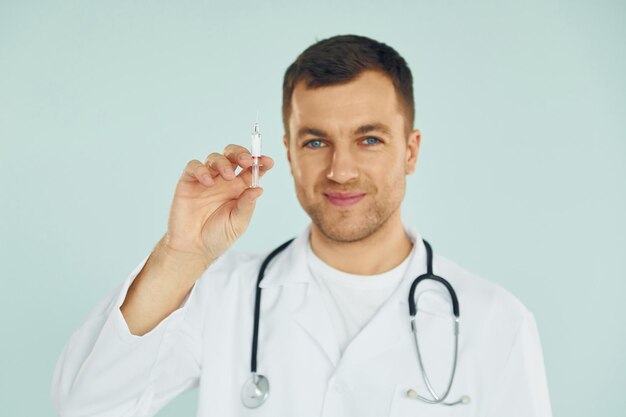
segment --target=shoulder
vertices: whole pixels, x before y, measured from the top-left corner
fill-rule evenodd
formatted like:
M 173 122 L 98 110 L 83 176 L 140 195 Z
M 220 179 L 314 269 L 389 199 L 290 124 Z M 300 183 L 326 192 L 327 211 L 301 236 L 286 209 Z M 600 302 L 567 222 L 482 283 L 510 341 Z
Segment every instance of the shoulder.
M 480 316 L 475 318 L 488 321 L 495 325 L 500 323 L 509 326 L 513 323 L 519 324 L 533 315 L 519 299 L 506 289 L 497 283 L 486 279 L 471 272 L 445 257 L 434 253 L 434 260 L 435 273 L 449 280 L 456 291 L 459 298 L 459 302 L 465 306 L 465 310 L 468 314 Z
M 243 299 L 251 298 L 254 290 L 259 267 L 264 257 L 262 253 L 258 254 L 235 251 L 231 249 L 227 251 L 210 265 L 197 280 L 189 297 L 189 301 L 185 315 L 187 321 L 200 328 L 208 316 L 222 317 L 221 310 L 227 306 L 239 306 Z
M 258 253 L 250 253 L 229 249 L 206 269 L 198 280 L 199 285 L 203 290 L 222 297 L 237 296 L 245 296 L 256 288 L 257 282 L 262 264 L 272 253 L 276 254 L 284 251 L 286 256 L 279 256 L 268 265 L 263 283 L 265 284 L 277 274 L 288 276 L 294 275 L 288 267 L 300 263 L 296 261 L 301 258 L 303 242 L 307 242 L 305 234 L 296 239 L 296 244 L 287 245 L 291 240 L 278 247 L 272 247 L 265 251 Z M 282 281 L 290 281 L 283 277 Z M 268 285 L 260 285 L 265 288 Z
M 534 315 L 517 297 L 497 283 L 476 275 L 446 258 L 435 254 L 434 263 L 435 273 L 448 280 L 456 291 L 459 302 L 461 327 L 464 334 L 466 346 L 474 348 L 474 352 L 481 360 L 490 361 L 494 373 L 500 372 L 505 366 L 516 346 L 525 349 L 535 349 L 539 344 L 539 337 L 535 323 Z

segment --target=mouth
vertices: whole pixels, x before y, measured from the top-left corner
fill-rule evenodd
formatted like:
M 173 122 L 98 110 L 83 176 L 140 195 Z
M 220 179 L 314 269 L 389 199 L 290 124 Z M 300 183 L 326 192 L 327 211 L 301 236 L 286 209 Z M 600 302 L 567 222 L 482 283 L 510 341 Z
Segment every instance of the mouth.
M 354 205 L 360 201 L 364 196 L 365 198 L 366 193 L 359 193 L 337 192 L 328 192 L 323 194 L 331 204 L 341 207 L 346 207 Z

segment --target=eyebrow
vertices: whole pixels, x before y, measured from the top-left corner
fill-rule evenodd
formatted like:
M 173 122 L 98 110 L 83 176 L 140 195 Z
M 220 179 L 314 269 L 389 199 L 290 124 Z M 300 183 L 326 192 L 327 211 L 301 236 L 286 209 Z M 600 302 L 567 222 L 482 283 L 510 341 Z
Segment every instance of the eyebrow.
M 389 127 L 382 123 L 370 123 L 361 126 L 357 128 L 351 132 L 355 135 L 360 134 L 365 134 L 370 132 L 377 131 L 387 135 L 391 137 L 391 132 Z M 306 136 L 310 135 L 323 138 L 326 138 L 330 136 L 328 133 L 320 129 L 308 127 L 304 127 L 299 129 L 296 136 L 297 139 L 300 139 Z
M 368 133 L 374 131 L 378 131 L 384 134 L 391 136 L 390 128 L 386 125 L 382 123 L 372 123 L 370 124 L 362 125 L 353 132 L 355 134 L 363 134 Z

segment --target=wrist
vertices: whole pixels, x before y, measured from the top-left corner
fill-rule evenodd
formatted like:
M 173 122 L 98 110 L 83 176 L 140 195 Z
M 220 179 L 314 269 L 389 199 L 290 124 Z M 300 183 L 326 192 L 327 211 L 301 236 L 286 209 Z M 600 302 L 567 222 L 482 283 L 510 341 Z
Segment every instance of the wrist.
M 157 244 L 154 250 L 155 255 L 161 265 L 166 268 L 174 271 L 189 270 L 195 270 L 204 271 L 212 264 L 215 258 L 206 253 L 200 251 L 182 250 L 174 247 L 171 243 L 169 235 L 166 233 L 163 237 Z

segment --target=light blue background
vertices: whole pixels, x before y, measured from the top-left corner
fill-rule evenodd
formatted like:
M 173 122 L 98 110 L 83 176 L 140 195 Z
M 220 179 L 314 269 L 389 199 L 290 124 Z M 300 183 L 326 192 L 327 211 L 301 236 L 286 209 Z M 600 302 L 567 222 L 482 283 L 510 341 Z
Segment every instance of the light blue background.
M 356 33 L 388 43 L 403 55 L 413 70 L 417 125 L 423 135 L 417 172 L 409 179 L 403 217 L 433 243 L 436 250 L 470 270 L 506 287 L 535 313 L 541 334 L 554 416 L 624 416 L 626 379 L 624 299 L 626 148 L 626 5 L 619 1 L 423 1 L 331 2 L 67 1 L 63 2 L 1 1 L 0 6 L 0 225 L 1 327 L 0 416 L 53 416 L 48 394 L 53 368 L 66 340 L 95 303 L 113 291 L 163 235 L 174 186 L 188 160 L 200 159 L 232 142 L 247 145 L 253 120 L 259 108 L 266 153 L 276 158 L 276 168 L 263 179 L 264 193 L 247 233 L 234 247 L 239 250 L 264 251 L 301 232 L 308 220 L 296 200 L 281 142 L 281 88 L 284 71 L 300 52 L 315 41 L 337 34 Z M 184 394 L 165 408 L 158 416 L 195 416 L 197 391 Z

